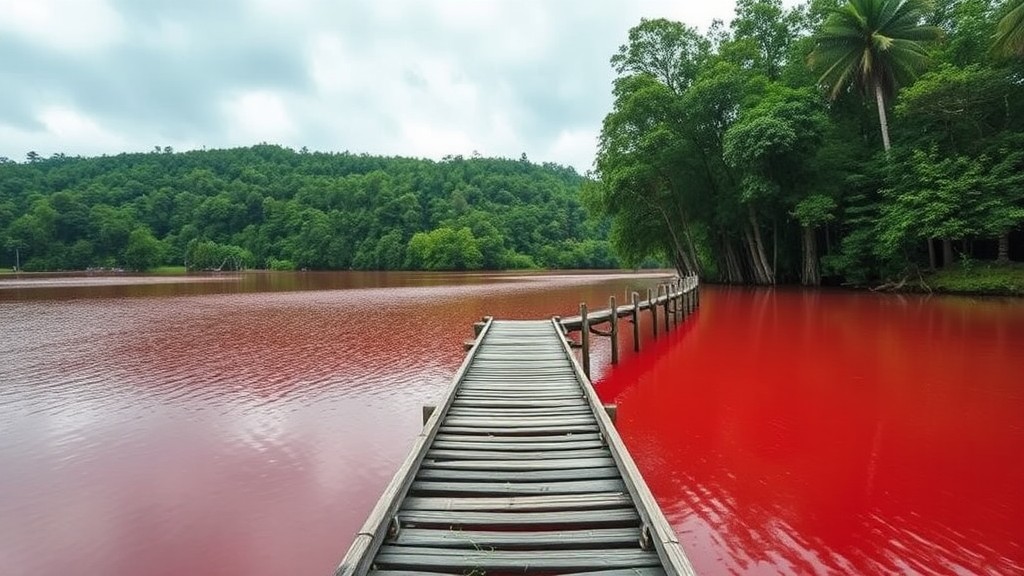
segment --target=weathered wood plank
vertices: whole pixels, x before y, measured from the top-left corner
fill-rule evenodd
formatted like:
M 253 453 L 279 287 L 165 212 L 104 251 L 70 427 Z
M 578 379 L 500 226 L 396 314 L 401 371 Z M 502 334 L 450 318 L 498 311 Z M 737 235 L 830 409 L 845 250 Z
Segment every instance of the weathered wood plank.
M 595 423 L 594 417 L 590 414 L 583 416 L 539 416 L 528 418 L 504 418 L 461 416 L 449 415 L 445 420 L 445 426 L 459 427 L 507 428 L 565 426 L 585 425 Z
M 547 452 L 543 451 L 526 452 L 522 451 L 499 451 L 479 449 L 467 449 L 455 450 L 433 447 L 427 454 L 426 458 L 437 461 L 444 460 L 534 460 L 569 459 L 610 457 L 610 452 L 605 447 L 590 449 L 564 450 Z
M 498 435 L 460 435 L 440 433 L 435 437 L 435 441 L 469 442 L 480 443 L 514 443 L 518 445 L 524 445 L 536 443 L 552 443 L 584 441 L 595 441 L 603 443 L 599 434 L 595 433 L 544 435 L 511 438 Z M 532 450 L 537 448 L 523 448 Z
M 495 497 L 448 498 L 438 497 L 407 497 L 402 507 L 403 510 L 423 510 L 513 512 L 572 510 L 588 510 L 631 507 L 632 501 L 627 492 L 602 492 L 587 494 Z
M 491 495 L 524 495 L 582 494 L 610 491 L 625 491 L 625 485 L 621 479 L 610 478 L 590 480 L 581 480 L 563 479 L 563 481 L 539 482 L 494 482 L 493 474 L 484 481 L 473 482 L 436 480 L 417 480 L 412 483 L 411 492 L 418 495 L 486 496 Z M 575 478 L 579 476 L 567 476 L 564 478 Z
M 658 567 L 642 567 L 640 568 L 634 568 L 579 572 L 573 572 L 562 575 L 564 576 L 666 576 L 665 569 Z
M 539 461 L 491 460 L 436 460 L 424 459 L 421 465 L 423 469 L 438 468 L 453 470 L 479 470 L 512 471 L 559 470 L 610 467 L 615 466 L 615 461 L 610 457 L 605 457 L 562 459 L 554 459 Z
M 399 532 L 398 536 L 392 543 L 396 545 L 442 548 L 495 549 L 499 550 L 534 549 L 617 548 L 635 546 L 639 541 L 639 528 L 617 528 L 582 530 L 536 531 L 499 531 L 465 530 L 461 531 L 409 528 Z
M 597 424 L 587 425 L 536 427 L 501 428 L 487 428 L 456 426 L 445 426 L 441 428 L 441 431 L 448 434 L 468 434 L 491 435 L 516 436 L 543 435 L 570 433 L 590 433 L 599 431 Z
M 472 407 L 498 407 L 511 408 L 522 407 L 526 408 L 537 407 L 546 407 L 587 406 L 585 399 L 582 396 L 566 400 L 537 400 L 526 397 L 522 398 L 508 399 L 488 399 L 456 398 L 451 406 Z
M 454 406 L 449 409 L 449 415 L 477 415 L 482 416 L 505 415 L 513 417 L 536 416 L 577 415 L 586 414 L 590 414 L 589 408 L 585 406 L 551 407 L 531 408 L 492 408 L 472 407 Z
M 563 529 L 572 527 L 577 528 L 622 527 L 639 525 L 639 516 L 633 507 L 592 510 L 567 510 L 552 512 L 493 512 L 426 510 L 414 510 L 402 509 L 398 515 L 400 524 L 404 526 L 452 528 L 477 526 L 500 527 L 533 528 L 544 526 Z
M 441 549 L 387 545 L 382 547 L 374 563 L 381 568 L 387 568 L 477 570 L 521 570 L 526 566 L 532 571 L 560 570 L 587 571 L 616 568 L 655 567 L 661 565 L 658 556 L 652 552 L 637 550 L 605 549 L 595 550 L 495 551 L 452 549 Z
M 525 443 L 488 441 L 480 442 L 435 440 L 431 447 L 438 450 L 474 450 L 508 452 L 522 452 L 529 453 L 540 450 L 552 453 L 557 453 L 563 451 L 572 451 L 586 449 L 602 449 L 606 447 L 599 440 L 575 442 L 569 441 L 553 442 Z
M 520 482 L 562 481 L 622 478 L 618 467 L 606 466 L 593 468 L 577 469 L 557 469 L 514 471 L 503 471 L 500 476 L 491 470 L 463 470 L 459 469 L 429 468 L 420 469 L 416 477 L 417 480 L 474 481 L 500 481 L 513 483 Z

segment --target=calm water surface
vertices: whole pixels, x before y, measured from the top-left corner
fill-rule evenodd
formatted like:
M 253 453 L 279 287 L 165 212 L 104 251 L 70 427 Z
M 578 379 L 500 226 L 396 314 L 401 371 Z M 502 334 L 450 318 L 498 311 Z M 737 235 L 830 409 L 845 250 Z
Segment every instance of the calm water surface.
M 193 280 L 75 279 L 0 283 L 0 573 L 7 575 L 330 574 L 420 429 L 420 405 L 435 402 L 463 357 L 461 345 L 478 317 L 531 318 L 573 313 L 582 298 L 597 307 L 628 288 L 644 289 L 658 279 L 636 275 L 342 274 L 261 274 Z M 1024 306 L 1019 302 L 818 292 L 707 289 L 700 310 L 687 327 L 631 353 L 598 384 L 603 397 L 619 403 L 619 428 L 695 565 L 704 573 L 1011 574 L 1024 572 L 1024 497 Z
M 612 371 L 598 386 L 603 399 L 619 403 L 618 427 L 698 571 L 710 574 L 1024 574 L 1024 302 L 832 292 L 705 289 L 696 321 L 646 350 L 644 357 Z
M 420 430 L 422 404 L 435 403 L 463 358 L 462 341 L 472 336 L 472 323 L 487 313 L 506 318 L 539 318 L 573 313 L 582 299 L 599 306 L 611 294 L 657 284 L 659 275 L 578 275 L 298 273 L 191 279 L 69 278 L 0 281 L 0 573 L 4 576 L 76 574 L 104 576 L 192 574 L 266 576 L 331 573 Z

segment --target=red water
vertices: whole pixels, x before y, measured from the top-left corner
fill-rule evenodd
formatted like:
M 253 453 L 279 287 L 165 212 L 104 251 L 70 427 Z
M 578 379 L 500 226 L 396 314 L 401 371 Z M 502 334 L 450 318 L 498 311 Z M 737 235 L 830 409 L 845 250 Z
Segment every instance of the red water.
M 421 428 L 420 405 L 435 402 L 463 356 L 461 344 L 482 314 L 516 319 L 573 313 L 582 298 L 595 307 L 627 288 L 645 288 L 656 280 L 632 275 L 379 274 L 294 274 L 211 277 L 201 281 L 62 279 L 0 283 L 0 575 L 274 575 L 330 574 Z M 617 425 L 701 573 L 1022 573 L 1024 442 L 1024 303 L 814 292 L 706 289 L 701 311 L 683 328 L 653 343 L 645 320 L 644 352 L 626 357 L 599 388 L 620 404 Z M 597 349 L 598 373 L 607 348 Z
M 209 277 L 200 280 L 128 278 L 67 278 L 0 281 L 0 576 L 254 575 L 331 574 L 421 428 L 421 405 L 435 403 L 463 358 L 462 341 L 472 336 L 472 323 L 486 313 L 506 318 L 539 318 L 573 313 L 582 299 L 596 306 L 628 288 L 644 288 L 657 282 L 651 275 L 616 275 L 299 273 Z
M 705 289 L 701 309 L 688 325 L 610 373 L 598 387 L 604 400 L 618 402 L 618 427 L 699 574 L 1023 574 L 1024 565 L 1024 302 L 784 290 Z

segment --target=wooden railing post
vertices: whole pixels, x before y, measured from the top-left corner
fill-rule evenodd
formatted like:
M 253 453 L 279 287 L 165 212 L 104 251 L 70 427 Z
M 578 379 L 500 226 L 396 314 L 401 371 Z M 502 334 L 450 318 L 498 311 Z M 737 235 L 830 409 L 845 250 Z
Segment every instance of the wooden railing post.
M 681 323 L 685 319 L 683 307 L 684 287 L 684 281 L 680 280 L 677 284 L 677 292 L 674 301 L 677 325 Z
M 640 318 L 639 309 L 639 294 L 635 291 L 631 293 L 631 302 L 633 306 L 632 320 L 633 328 L 633 336 L 634 352 L 640 352 L 640 333 L 639 322 Z
M 670 323 L 669 304 L 670 300 L 669 293 L 669 287 L 666 283 L 664 286 L 665 295 L 664 308 L 664 321 L 666 334 L 670 329 Z
M 611 345 L 611 362 L 613 365 L 618 364 L 619 356 L 618 329 L 618 319 L 616 299 L 614 295 L 609 297 L 609 304 L 611 311 L 611 327 L 610 331 Z
M 652 296 L 652 290 L 648 287 L 647 294 L 648 298 L 647 299 L 652 317 L 653 336 L 656 340 L 658 336 L 658 329 L 657 306 L 655 300 Z
M 589 343 L 590 329 L 587 312 L 587 307 L 586 303 L 580 303 L 581 329 L 581 350 L 582 368 L 588 379 L 590 376 L 590 350 Z

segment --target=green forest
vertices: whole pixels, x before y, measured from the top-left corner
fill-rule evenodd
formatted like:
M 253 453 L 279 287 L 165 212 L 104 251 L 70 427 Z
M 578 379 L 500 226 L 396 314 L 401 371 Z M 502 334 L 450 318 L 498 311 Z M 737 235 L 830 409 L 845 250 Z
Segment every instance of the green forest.
M 100 267 L 146 270 L 162 264 L 185 265 L 191 270 L 288 269 L 457 270 L 535 268 L 607 268 L 619 266 L 607 240 L 609 220 L 589 219 L 577 194 L 583 178 L 570 168 L 552 164 L 536 165 L 523 156 L 520 160 L 452 157 L 439 161 L 299 151 L 263 144 L 247 148 L 176 153 L 163 147 L 148 153 L 92 158 L 28 155 L 26 162 L 0 161 L 0 265 L 11 269 L 19 261 L 23 270 L 76 270 Z
M 595 177 L 583 186 L 584 203 L 595 213 L 613 218 L 612 243 L 625 262 L 633 262 L 661 253 L 682 272 L 733 283 L 898 283 L 939 268 L 968 268 L 983 260 L 1003 263 L 1024 258 L 1024 7 L 1022 0 L 949 0 L 930 3 L 920 0 L 814 0 L 789 10 L 778 0 L 738 0 L 733 21 L 715 24 L 706 34 L 667 19 L 644 20 L 629 31 L 629 39 L 610 60 L 616 74 L 613 109 L 604 120 Z
M 145 270 L 167 263 L 194 270 L 277 269 L 463 270 L 533 268 L 603 268 L 663 264 L 714 281 L 743 284 L 899 284 L 943 270 L 975 271 L 983 261 L 1004 265 L 1024 258 L 1024 0 L 813 0 L 788 10 L 780 0 L 739 0 L 731 23 L 716 22 L 705 32 L 665 19 L 641 20 L 614 56 L 613 107 L 603 121 L 594 171 L 582 177 L 572 168 L 520 159 L 446 157 L 441 161 L 295 150 L 268 144 L 236 149 L 182 152 L 156 147 L 152 152 L 88 158 L 29 153 L 23 163 L 0 158 L 0 267 L 30 270 L 74 270 L 100 267 Z

